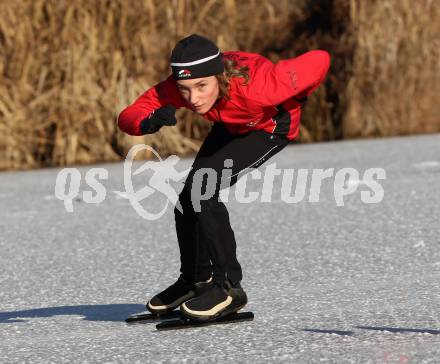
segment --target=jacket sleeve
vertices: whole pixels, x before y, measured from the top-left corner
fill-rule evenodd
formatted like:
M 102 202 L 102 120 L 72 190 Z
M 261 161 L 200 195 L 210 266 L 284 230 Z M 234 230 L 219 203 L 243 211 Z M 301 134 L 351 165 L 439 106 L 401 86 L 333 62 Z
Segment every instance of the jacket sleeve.
M 255 72 L 255 87 L 251 87 L 252 98 L 263 106 L 276 106 L 293 97 L 300 99 L 306 98 L 322 83 L 328 71 L 330 64 L 330 57 L 328 52 L 321 50 L 312 50 L 292 59 L 282 60 L 275 64 L 271 62 L 266 62 Z
M 176 109 L 184 106 L 184 101 L 176 87 L 175 83 L 171 75 L 167 79 L 157 84 L 149 89 L 135 100 L 132 104 L 127 107 L 119 114 L 118 121 L 119 128 L 124 132 L 130 135 L 143 135 L 140 129 L 140 125 L 143 120 L 147 118 L 156 110 L 165 105 L 173 105 Z

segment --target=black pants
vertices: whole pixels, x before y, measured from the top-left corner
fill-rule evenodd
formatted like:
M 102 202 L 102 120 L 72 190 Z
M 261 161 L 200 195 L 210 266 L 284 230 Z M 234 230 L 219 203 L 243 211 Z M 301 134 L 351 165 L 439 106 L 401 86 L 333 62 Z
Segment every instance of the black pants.
M 228 186 L 235 184 L 238 178 L 256 168 L 287 145 L 289 141 L 281 136 L 271 134 L 264 131 L 253 131 L 240 135 L 232 135 L 222 124 L 216 123 L 202 145 L 195 159 L 182 191 L 179 196 L 179 200 L 183 213 L 175 208 L 175 217 L 177 234 L 181 258 L 181 272 L 184 278 L 191 281 L 207 280 L 212 274 L 215 281 L 221 283 L 227 278 L 234 283 L 241 281 L 242 277 L 242 270 L 236 256 L 236 240 L 230 224 L 228 212 L 223 202 L 219 201 L 219 193 L 224 187 L 225 177 L 222 182 L 222 171 L 225 167 L 225 160 L 231 159 L 233 164 L 231 178 L 228 178 Z M 215 192 L 211 198 L 200 201 L 196 209 L 191 200 L 191 191 L 195 174 L 202 168 L 212 168 L 216 173 Z M 206 178 L 202 193 L 206 190 L 208 177 Z

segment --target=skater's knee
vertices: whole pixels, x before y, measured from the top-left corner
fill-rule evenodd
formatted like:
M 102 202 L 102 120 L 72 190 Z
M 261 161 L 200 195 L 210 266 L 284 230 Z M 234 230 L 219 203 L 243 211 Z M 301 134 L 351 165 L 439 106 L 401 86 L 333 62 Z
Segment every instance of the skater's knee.
M 187 180 L 185 186 L 191 199 L 193 204 L 198 203 L 198 201 L 204 200 L 217 199 L 219 194 L 221 184 L 216 171 L 208 168 L 198 170 L 194 171 L 189 175 Z
M 185 185 L 183 189 L 179 195 L 178 202 L 174 210 L 175 215 L 176 214 L 189 213 L 193 212 L 193 210 L 191 202 L 191 196 L 190 189 Z
M 196 202 L 193 201 L 194 212 L 208 212 L 212 211 L 217 210 L 222 203 L 221 202 L 217 197 L 213 197 L 205 200 L 196 201 Z
M 182 212 L 178 210 L 176 205 L 175 214 L 184 213 L 184 214 L 189 213 L 200 212 L 204 210 L 210 210 L 219 204 L 219 192 L 217 187 L 214 191 L 209 191 L 207 190 L 201 191 L 193 186 L 191 183 L 191 178 L 186 182 L 184 187 L 179 195 L 179 200 Z

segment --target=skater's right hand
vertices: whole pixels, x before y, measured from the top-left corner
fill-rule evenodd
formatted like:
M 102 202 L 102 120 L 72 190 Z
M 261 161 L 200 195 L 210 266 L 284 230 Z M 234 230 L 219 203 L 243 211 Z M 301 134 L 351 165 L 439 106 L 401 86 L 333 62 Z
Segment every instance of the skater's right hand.
M 140 127 L 142 134 L 149 134 L 157 132 L 162 126 L 172 126 L 176 125 L 177 121 L 175 117 L 176 108 L 171 105 L 166 105 L 156 110 L 147 118 L 141 121 L 141 125 Z

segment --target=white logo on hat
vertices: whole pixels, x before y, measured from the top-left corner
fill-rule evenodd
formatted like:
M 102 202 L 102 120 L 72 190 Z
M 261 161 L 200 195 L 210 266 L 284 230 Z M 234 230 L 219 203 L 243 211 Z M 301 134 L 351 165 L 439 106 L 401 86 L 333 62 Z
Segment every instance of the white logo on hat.
M 191 72 L 189 70 L 183 69 L 184 70 L 180 70 L 178 74 L 180 78 L 181 77 L 182 78 L 187 77 L 191 77 Z

